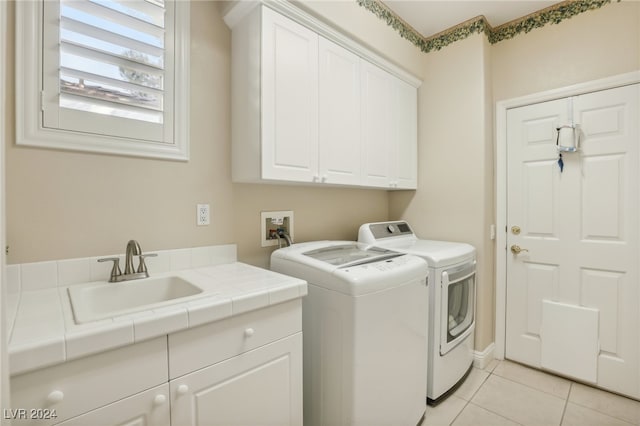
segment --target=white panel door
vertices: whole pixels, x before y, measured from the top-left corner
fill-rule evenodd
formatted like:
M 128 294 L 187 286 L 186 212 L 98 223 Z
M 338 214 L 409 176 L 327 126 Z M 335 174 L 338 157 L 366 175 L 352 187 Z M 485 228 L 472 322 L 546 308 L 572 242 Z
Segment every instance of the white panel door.
M 183 426 L 224 426 L 237 425 L 266 426 L 302 426 L 302 333 L 296 334 L 221 362 L 171 381 L 171 424 Z
M 316 33 L 266 7 L 262 10 L 262 79 L 261 83 L 262 137 L 262 179 L 268 179 L 311 182 L 318 172 L 318 37 Z
M 591 345 L 583 339 L 597 339 L 598 348 L 593 370 L 578 378 L 584 380 L 592 373 L 598 386 L 637 398 L 640 394 L 638 368 L 639 361 L 638 340 L 640 296 L 638 291 L 639 237 L 639 134 L 638 130 L 640 85 L 633 85 L 512 109 L 507 112 L 507 147 L 508 169 L 507 196 L 507 263 L 506 357 L 532 366 L 552 369 L 541 361 L 541 347 L 545 342 L 541 329 L 555 326 L 582 345 Z M 558 302 L 567 306 L 566 319 L 575 318 L 576 309 L 597 309 L 597 331 L 568 327 L 569 321 L 543 325 L 543 301 Z M 563 153 L 564 169 L 560 170 L 556 147 L 557 127 L 573 122 L 581 128 L 581 147 L 578 153 Z M 587 354 L 568 351 L 556 355 L 552 346 L 544 348 L 550 359 L 560 356 L 582 362 Z M 511 252 L 513 245 L 523 249 L 518 255 Z M 561 374 L 572 375 L 566 371 L 557 371 Z
M 508 273 L 507 288 L 506 357 L 540 368 L 540 332 L 542 324 L 542 299 L 555 300 L 558 290 L 559 261 L 561 254 L 558 215 L 560 211 L 558 185 L 560 174 L 556 163 L 558 156 L 555 146 L 555 129 L 561 123 L 568 122 L 568 108 L 566 100 L 558 100 L 510 110 L 507 112 L 508 170 L 507 184 L 508 202 L 508 227 L 518 226 L 521 230 L 518 236 L 508 228 L 508 245 L 519 244 L 529 251 L 514 257 L 507 246 L 507 267 Z
M 389 187 L 392 162 L 390 158 L 394 147 L 391 141 L 393 137 L 392 116 L 392 76 L 385 71 L 365 61 L 361 61 L 362 118 L 363 154 L 362 158 L 363 176 L 363 184 L 367 186 L 380 187 Z
M 320 36 L 319 43 L 319 157 L 320 181 L 324 183 L 330 183 L 358 185 L 361 181 L 361 154 L 360 97 L 360 58 L 356 55 L 342 47 Z

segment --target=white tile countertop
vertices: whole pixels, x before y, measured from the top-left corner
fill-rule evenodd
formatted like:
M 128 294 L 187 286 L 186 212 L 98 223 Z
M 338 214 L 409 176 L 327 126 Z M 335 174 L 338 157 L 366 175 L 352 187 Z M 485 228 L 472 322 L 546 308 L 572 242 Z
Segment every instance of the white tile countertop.
M 246 264 L 236 262 L 236 245 L 227 245 L 202 248 L 160 251 L 157 258 L 149 258 L 148 267 L 151 278 L 171 275 L 180 277 L 201 288 L 203 292 L 169 305 L 82 324 L 75 324 L 67 290 L 68 286 L 95 281 L 106 281 L 109 269 L 90 258 L 8 266 L 8 305 L 10 330 L 9 351 L 10 374 L 15 375 L 159 336 L 164 335 L 301 297 L 307 294 L 307 285 L 305 281 Z

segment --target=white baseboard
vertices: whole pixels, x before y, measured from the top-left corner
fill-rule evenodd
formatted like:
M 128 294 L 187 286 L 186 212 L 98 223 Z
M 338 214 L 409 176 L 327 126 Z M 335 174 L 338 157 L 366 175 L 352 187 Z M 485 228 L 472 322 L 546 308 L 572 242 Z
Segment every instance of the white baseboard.
M 474 355 L 473 366 L 480 369 L 485 369 L 491 362 L 494 358 L 495 344 L 493 342 L 487 346 L 483 351 L 474 351 Z

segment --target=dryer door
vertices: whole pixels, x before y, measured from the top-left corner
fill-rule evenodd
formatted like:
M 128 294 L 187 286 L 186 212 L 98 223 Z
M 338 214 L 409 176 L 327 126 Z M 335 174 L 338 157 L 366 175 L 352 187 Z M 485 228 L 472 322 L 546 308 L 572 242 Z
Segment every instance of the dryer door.
M 476 262 L 474 261 L 442 272 L 442 286 L 441 325 L 440 354 L 444 355 L 460 343 L 474 330 L 475 318 L 475 296 Z

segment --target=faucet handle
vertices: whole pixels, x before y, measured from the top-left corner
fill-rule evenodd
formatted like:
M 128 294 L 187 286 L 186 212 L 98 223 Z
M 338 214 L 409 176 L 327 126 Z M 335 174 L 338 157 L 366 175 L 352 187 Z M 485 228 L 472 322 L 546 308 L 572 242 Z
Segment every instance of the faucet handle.
M 146 273 L 148 277 L 148 272 L 144 259 L 147 257 L 156 257 L 158 253 L 149 253 L 147 254 L 143 254 L 139 255 L 139 263 L 137 271 L 137 273 Z
M 111 270 L 109 282 L 117 282 L 119 278 L 122 274 L 121 270 L 119 266 L 119 260 L 121 260 L 117 257 L 110 257 L 108 258 L 104 258 L 98 259 L 98 262 L 102 262 L 113 261 L 113 266 Z

